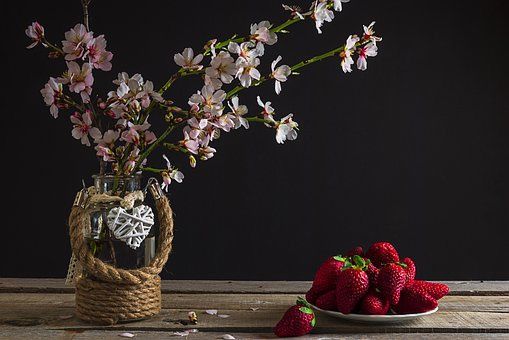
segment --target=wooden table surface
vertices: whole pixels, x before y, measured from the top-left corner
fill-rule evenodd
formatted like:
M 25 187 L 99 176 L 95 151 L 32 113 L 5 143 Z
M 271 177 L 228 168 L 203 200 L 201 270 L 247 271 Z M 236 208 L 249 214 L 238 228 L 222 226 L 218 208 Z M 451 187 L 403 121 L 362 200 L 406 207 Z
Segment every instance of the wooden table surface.
M 262 339 L 275 338 L 271 330 L 287 308 L 295 302 L 297 296 L 303 296 L 311 282 L 257 281 L 164 281 L 162 285 L 163 295 L 163 309 L 160 315 L 147 320 L 107 327 L 93 325 L 82 322 L 73 316 L 74 308 L 74 288 L 63 285 L 64 279 L 12 279 L 2 278 L 0 282 L 0 339 L 43 339 L 122 339 L 119 334 L 125 332 L 134 334 L 135 338 L 152 339 L 181 338 L 172 332 L 195 328 L 199 332 L 188 335 L 189 339 L 217 339 L 228 333 L 238 339 Z M 509 281 L 446 282 L 451 287 L 451 294 L 440 301 L 440 310 L 436 313 L 421 319 L 400 324 L 386 325 L 377 325 L 346 322 L 317 314 L 317 326 L 312 334 L 302 338 L 315 339 L 426 339 L 430 338 L 465 339 L 483 339 L 488 338 L 509 339 Z M 189 311 L 194 311 L 198 316 L 198 325 L 183 326 L 178 320 L 186 320 Z M 203 313 L 207 309 L 216 309 L 228 318 L 223 318 Z

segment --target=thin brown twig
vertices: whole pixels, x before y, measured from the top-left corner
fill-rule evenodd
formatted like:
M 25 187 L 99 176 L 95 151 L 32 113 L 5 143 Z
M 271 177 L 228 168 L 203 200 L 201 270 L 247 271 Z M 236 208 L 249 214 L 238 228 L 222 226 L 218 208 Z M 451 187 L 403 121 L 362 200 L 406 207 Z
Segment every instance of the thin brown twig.
M 83 18 L 84 24 L 88 32 L 89 30 L 90 32 L 89 22 L 89 18 L 88 5 L 90 4 L 91 0 L 81 0 L 83 11 Z

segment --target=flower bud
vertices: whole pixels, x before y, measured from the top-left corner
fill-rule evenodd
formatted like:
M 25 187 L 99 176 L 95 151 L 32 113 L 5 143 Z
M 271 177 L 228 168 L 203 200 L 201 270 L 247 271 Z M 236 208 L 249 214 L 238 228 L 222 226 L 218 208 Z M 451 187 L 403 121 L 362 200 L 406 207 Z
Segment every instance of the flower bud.
M 190 166 L 193 168 L 197 167 L 196 166 L 196 162 L 197 164 L 196 158 L 192 155 L 190 155 L 189 158 Z

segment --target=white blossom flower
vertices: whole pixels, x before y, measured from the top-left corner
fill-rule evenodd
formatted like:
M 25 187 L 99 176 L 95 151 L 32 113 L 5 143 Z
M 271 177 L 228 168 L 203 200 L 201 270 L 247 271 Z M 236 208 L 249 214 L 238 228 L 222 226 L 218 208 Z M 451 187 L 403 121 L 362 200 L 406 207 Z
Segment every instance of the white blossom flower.
M 161 189 L 166 191 L 167 192 L 172 180 L 174 180 L 179 183 L 182 183 L 184 176 L 182 172 L 172 166 L 169 160 L 166 156 L 167 155 L 163 155 L 164 160 L 166 161 L 167 171 L 162 171 L 161 174 L 163 181 L 161 185 Z
M 354 63 L 352 56 L 352 55 L 355 51 L 355 46 L 359 39 L 357 36 L 352 36 L 351 34 L 348 38 L 343 51 L 340 53 L 341 61 L 341 65 L 343 72 L 347 73 L 348 72 L 352 72 L 352 68 L 351 67 Z
M 205 73 L 204 80 L 204 84 L 211 87 L 215 90 L 218 90 L 222 88 L 223 84 L 223 83 L 220 79 L 214 78 L 211 77 L 206 74 Z
M 285 82 L 287 81 L 287 77 L 291 74 L 292 71 L 289 65 L 282 65 L 276 68 L 277 64 L 282 60 L 282 56 L 278 56 L 277 59 L 272 62 L 271 67 L 272 71 L 271 75 L 275 80 L 275 92 L 279 95 L 281 91 L 281 82 Z
M 204 161 L 208 160 L 208 159 L 212 158 L 217 150 L 216 149 L 209 146 L 207 146 L 199 149 L 199 155 L 201 160 Z
M 195 56 L 194 57 L 194 52 L 192 48 L 185 48 L 182 53 L 175 54 L 174 56 L 174 60 L 177 65 L 180 66 L 185 69 L 194 70 L 200 70 L 204 67 L 201 65 L 199 65 L 203 59 L 203 54 L 199 54 Z
M 227 51 L 222 51 L 211 59 L 210 67 L 206 68 L 206 74 L 211 78 L 221 79 L 221 83 L 230 84 L 234 78 L 237 72 L 237 66 L 233 58 Z
M 236 54 L 243 58 L 247 60 L 263 56 L 265 51 L 263 43 L 259 42 L 255 44 L 251 41 L 239 44 L 235 42 L 230 42 L 228 46 L 229 52 Z
M 57 81 L 58 80 L 50 76 L 48 83 L 46 83 L 44 88 L 40 90 L 42 96 L 46 105 L 50 107 L 50 112 L 53 117 L 56 118 L 58 117 L 59 108 L 58 107 L 58 98 L 62 95 L 63 87 L 61 83 Z
M 328 3 L 326 2 L 318 2 L 318 0 L 316 0 L 314 4 L 313 17 L 315 21 L 316 28 L 319 34 L 323 33 L 322 32 L 321 27 L 323 26 L 324 22 L 331 22 L 334 18 L 334 12 L 327 8 Z
M 37 22 L 33 22 L 25 31 L 25 34 L 32 40 L 31 44 L 27 46 L 27 49 L 30 49 L 36 46 L 36 45 L 41 42 L 44 46 L 43 40 L 45 31 L 44 32 L 44 27 Z
M 90 141 L 88 137 L 90 135 L 94 140 L 99 139 L 102 137 L 100 130 L 96 127 L 92 127 L 92 121 L 91 112 L 87 110 L 83 115 L 77 112 L 70 116 L 70 119 L 73 124 L 72 136 L 76 139 L 80 139 L 83 145 L 90 146 Z
M 69 90 L 72 92 L 79 93 L 81 96 L 84 103 L 88 103 L 90 100 L 89 94 L 90 95 L 92 91 L 92 86 L 94 82 L 94 78 L 92 74 L 92 65 L 89 63 L 84 63 L 81 68 L 75 61 L 70 61 L 72 62 L 67 62 L 68 70 L 64 73 L 63 78 L 59 79 L 64 84 L 69 84 Z
M 260 96 L 257 96 L 257 102 L 259 106 L 263 108 L 263 110 L 261 113 L 261 114 L 265 120 L 271 121 L 274 122 L 274 120 L 273 115 L 275 110 L 274 109 L 271 105 L 271 103 L 272 102 L 268 101 L 264 103 L 261 99 Z
M 341 12 L 342 10 L 342 3 L 346 3 L 350 1 L 351 0 L 333 0 L 333 6 L 335 11 Z
M 164 100 L 162 96 L 159 92 L 155 91 L 153 85 L 152 81 L 146 81 L 143 85 L 141 91 L 137 93 L 135 97 L 136 99 L 141 101 L 141 105 L 143 108 L 147 108 L 150 104 L 152 99 L 158 102 L 163 102 Z
M 301 12 L 301 9 L 297 6 L 290 6 L 283 4 L 282 6 L 284 10 L 289 11 L 291 12 L 291 16 L 294 17 L 296 16 L 303 20 L 305 19 Z
M 231 102 L 227 103 L 230 108 L 232 112 L 231 112 L 234 116 L 233 120 L 235 124 L 234 128 L 236 129 L 242 126 L 246 129 L 250 128 L 249 127 L 249 121 L 243 117 L 244 115 L 248 113 L 248 109 L 246 105 L 239 105 L 239 100 L 238 96 L 234 96 L 236 97 L 231 98 Z
M 204 112 L 213 115 L 221 115 L 224 108 L 223 103 L 226 97 L 225 91 L 221 90 L 214 90 L 214 88 L 206 85 L 207 86 L 203 86 L 202 90 L 191 96 L 189 100 L 189 105 L 196 105 L 202 108 Z
M 65 33 L 65 39 L 67 40 L 62 41 L 63 51 L 66 55 L 65 56 L 65 60 L 74 60 L 83 57 L 86 51 L 87 46 L 89 41 L 93 39 L 93 32 L 88 32 L 86 28 L 83 24 L 78 24 L 73 28 Z
M 372 22 L 371 22 L 369 26 L 365 27 L 367 26 L 363 25 L 364 34 L 363 36 L 363 40 L 370 40 L 374 43 L 379 42 L 377 41 L 382 41 L 382 38 L 374 35 L 375 33 L 374 29 L 373 28 L 376 22 L 374 21 Z
M 251 86 L 253 80 L 260 80 L 261 76 L 260 72 L 256 68 L 260 65 L 260 60 L 257 58 L 253 58 L 249 59 L 239 58 L 236 63 L 238 68 L 237 76 L 242 86 L 247 88 Z
M 377 49 L 378 51 L 376 44 L 372 42 L 370 42 L 364 46 L 359 49 L 359 56 L 357 60 L 357 67 L 358 69 L 363 71 L 367 69 L 367 57 L 373 57 L 377 55 Z
M 295 140 L 297 137 L 298 124 L 292 120 L 293 114 L 289 114 L 276 123 L 276 139 L 277 143 L 282 144 L 287 140 Z
M 250 32 L 252 39 L 256 40 L 268 45 L 272 45 L 276 43 L 278 39 L 276 33 L 269 31 L 272 26 L 269 21 L 263 21 L 259 23 L 251 25 Z

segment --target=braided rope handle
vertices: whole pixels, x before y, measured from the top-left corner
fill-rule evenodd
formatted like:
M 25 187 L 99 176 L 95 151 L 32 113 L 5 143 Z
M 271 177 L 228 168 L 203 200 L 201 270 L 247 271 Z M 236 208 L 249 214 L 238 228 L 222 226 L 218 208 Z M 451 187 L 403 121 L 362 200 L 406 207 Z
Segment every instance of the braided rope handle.
M 159 236 L 159 242 L 155 256 L 151 261 L 148 266 L 137 269 L 126 270 L 114 267 L 93 256 L 92 252 L 86 242 L 83 234 L 83 230 L 90 226 L 90 219 L 89 210 L 83 205 L 75 204 L 71 210 L 69 218 L 71 247 L 75 255 L 82 266 L 84 271 L 105 282 L 131 285 L 140 283 L 153 278 L 161 272 L 167 260 L 172 247 L 173 233 L 173 213 L 167 197 L 157 187 L 150 190 L 154 198 L 160 225 Z

